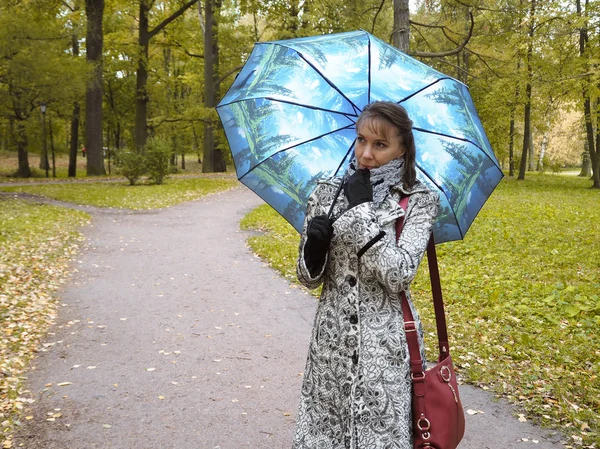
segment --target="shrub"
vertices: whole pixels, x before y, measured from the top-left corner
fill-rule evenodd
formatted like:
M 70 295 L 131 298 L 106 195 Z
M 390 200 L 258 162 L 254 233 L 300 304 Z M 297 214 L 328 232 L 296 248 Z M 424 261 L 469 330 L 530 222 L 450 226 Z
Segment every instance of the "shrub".
M 163 139 L 155 138 L 151 138 L 146 145 L 145 156 L 146 167 L 150 179 L 152 180 L 158 185 L 162 184 L 167 177 L 172 172 L 170 163 L 170 159 L 172 155 L 172 151 L 168 142 Z
M 147 171 L 144 157 L 140 154 L 129 151 L 122 151 L 117 153 L 115 163 L 116 164 L 118 173 L 120 174 L 129 180 L 130 185 L 134 185 Z

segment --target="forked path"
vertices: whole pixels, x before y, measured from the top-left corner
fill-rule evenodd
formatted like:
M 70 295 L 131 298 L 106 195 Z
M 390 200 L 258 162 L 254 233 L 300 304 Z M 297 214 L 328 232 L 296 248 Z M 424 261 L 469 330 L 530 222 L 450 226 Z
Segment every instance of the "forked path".
M 85 229 L 87 244 L 76 262 L 77 271 L 61 293 L 58 318 L 28 376 L 29 387 L 35 400 L 12 446 L 33 449 L 86 449 L 90 448 L 147 449 L 271 449 L 290 448 L 303 370 L 316 302 L 310 295 L 286 281 L 252 254 L 245 242 L 249 233 L 239 230 L 239 220 L 262 201 L 245 188 L 239 188 L 160 211 L 128 213 L 92 208 L 92 224 Z M 460 389 L 465 408 L 483 412 L 467 416 L 467 432 L 460 449 L 562 448 L 558 435 L 517 420 L 511 407 L 494 401 L 491 395 L 465 385 Z

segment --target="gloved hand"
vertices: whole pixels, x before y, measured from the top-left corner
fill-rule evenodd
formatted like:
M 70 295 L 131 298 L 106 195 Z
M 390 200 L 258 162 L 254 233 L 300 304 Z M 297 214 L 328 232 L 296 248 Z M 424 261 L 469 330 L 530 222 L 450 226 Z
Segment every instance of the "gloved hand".
M 316 276 L 321 270 L 325 261 L 326 256 L 333 234 L 333 227 L 329 218 L 325 215 L 320 215 L 315 217 L 309 222 L 307 230 L 307 237 L 304 249 L 304 256 L 306 265 L 311 275 Z
M 350 176 L 344 184 L 344 191 L 351 208 L 363 203 L 366 202 L 372 201 L 373 197 L 373 190 L 370 181 L 370 171 L 367 169 L 358 169 Z

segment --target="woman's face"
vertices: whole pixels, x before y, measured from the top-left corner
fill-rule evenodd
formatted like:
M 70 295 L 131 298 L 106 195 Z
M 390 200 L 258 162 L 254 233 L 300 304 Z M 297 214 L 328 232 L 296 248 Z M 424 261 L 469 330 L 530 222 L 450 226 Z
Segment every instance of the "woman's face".
M 370 169 L 379 167 L 394 159 L 402 157 L 405 153 L 405 149 L 401 138 L 398 134 L 394 126 L 386 120 L 382 119 L 365 119 L 357 130 L 357 137 L 355 147 L 355 154 L 359 169 Z

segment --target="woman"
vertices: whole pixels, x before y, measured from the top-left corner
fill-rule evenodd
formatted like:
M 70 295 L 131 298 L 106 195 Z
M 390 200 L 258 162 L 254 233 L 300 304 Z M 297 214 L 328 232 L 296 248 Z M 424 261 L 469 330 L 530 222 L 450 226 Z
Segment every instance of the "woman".
M 439 206 L 439 198 L 416 179 L 414 140 L 411 121 L 403 107 L 391 102 L 374 102 L 364 109 L 356 123 L 357 134 L 354 157 L 344 178 L 333 178 L 319 184 L 309 199 L 297 266 L 298 279 L 307 287 L 314 288 L 324 283 L 316 314 L 304 377 L 294 444 L 294 449 L 339 449 L 412 448 L 410 367 L 400 300 L 403 291 L 410 301 L 409 286 L 422 259 Z M 396 239 L 396 219 L 405 218 L 400 237 Z M 422 348 L 422 331 L 417 312 L 412 305 Z M 399 200 L 406 195 L 410 196 L 406 212 L 399 205 Z M 331 219 L 327 216 L 333 203 Z

